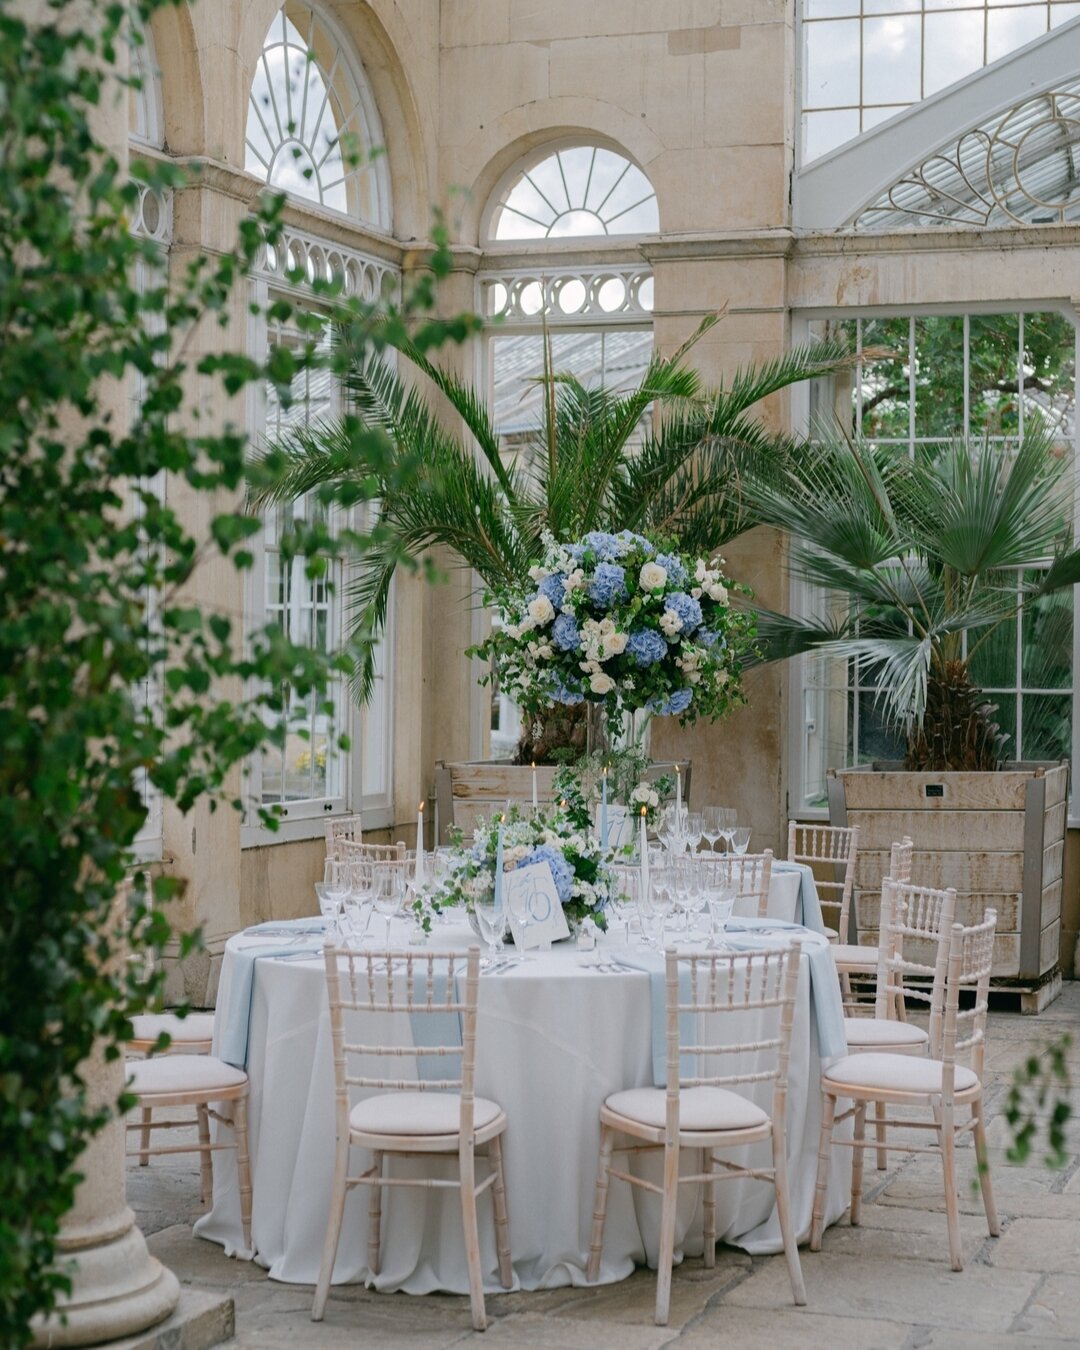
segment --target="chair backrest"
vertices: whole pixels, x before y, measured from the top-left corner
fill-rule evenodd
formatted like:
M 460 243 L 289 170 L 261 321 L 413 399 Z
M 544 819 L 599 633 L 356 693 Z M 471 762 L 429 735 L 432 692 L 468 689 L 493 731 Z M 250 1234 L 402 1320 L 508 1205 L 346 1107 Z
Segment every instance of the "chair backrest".
M 326 822 L 326 856 L 332 858 L 340 858 L 339 843 L 344 840 L 361 844 L 363 835 L 362 824 L 362 817 L 359 813 L 337 817 Z
M 699 859 L 708 883 L 719 882 L 731 886 L 736 892 L 736 906 L 740 900 L 750 899 L 755 916 L 765 918 L 767 913 L 772 867 L 774 856 L 772 850 L 768 849 L 758 854 L 727 854 Z
M 905 836 L 891 845 L 888 877 L 895 881 L 906 882 L 911 880 L 913 852 L 913 842 L 910 836 Z
M 697 1086 L 732 1087 L 742 1084 L 773 1083 L 772 1117 L 774 1129 L 783 1129 L 786 1106 L 787 1080 L 801 944 L 798 940 L 782 946 L 745 952 L 707 952 L 671 949 L 666 952 L 667 1130 L 669 1143 L 674 1143 L 678 1133 L 680 1090 Z M 734 1014 L 763 1013 L 767 1025 L 756 1027 L 750 1040 L 725 1034 L 725 1022 L 731 1023 Z M 710 1059 L 730 1068 L 725 1072 L 707 1072 Z M 690 1055 L 698 1069 L 692 1076 L 682 1072 Z M 683 1041 L 684 1034 L 692 1034 L 692 1042 Z
M 363 951 L 327 946 L 324 954 L 332 1039 L 338 1131 L 348 1130 L 349 1088 L 382 1092 L 405 1091 L 450 1091 L 460 1093 L 462 1133 L 472 1135 L 476 1046 L 476 1018 L 480 953 L 479 946 L 471 946 L 466 953 L 439 951 Z M 346 1013 L 376 1017 L 405 1013 L 412 1023 L 410 1044 L 387 1044 L 365 1036 L 364 1042 L 347 1039 Z M 460 1017 L 460 1043 L 414 1045 L 416 1019 Z M 367 1059 L 390 1067 L 412 1058 L 418 1071 L 412 1078 L 351 1071 L 352 1062 Z M 430 1078 L 420 1073 L 422 1059 L 460 1059 L 459 1073 L 453 1077 Z M 433 1021 L 432 1028 L 443 1040 L 454 1040 L 455 1024 L 440 1026 Z M 463 976 L 464 998 L 457 991 Z
M 875 1017 L 891 1017 L 904 995 L 928 1003 L 930 1010 L 930 1050 L 933 1055 L 940 1054 L 944 992 L 948 969 L 950 938 L 956 903 L 956 889 L 938 889 L 914 885 L 887 877 L 883 881 L 881 905 L 875 1004 Z M 905 943 L 912 939 L 923 947 L 929 944 L 934 964 L 915 959 L 905 951 Z M 930 977 L 930 990 L 905 982 L 905 976 Z
M 966 927 L 955 925 L 951 927 L 947 978 L 943 1014 L 941 1057 L 943 1064 L 943 1092 L 951 1099 L 957 1053 L 966 1056 L 972 1069 L 981 1079 L 984 1063 L 989 984 L 993 960 L 993 946 L 996 927 L 996 910 L 987 909 L 982 923 Z M 972 1006 L 961 1009 L 959 1003 L 961 988 L 975 986 L 975 997 Z
M 848 940 L 849 920 L 858 848 L 859 827 L 828 826 L 815 824 L 799 824 L 793 821 L 789 825 L 787 859 L 793 862 L 831 865 L 833 880 L 818 875 L 822 868 L 815 868 L 815 880 L 822 903 L 837 909 L 836 924 L 841 943 Z
M 338 841 L 338 856 L 341 861 L 352 862 L 391 863 L 400 862 L 404 863 L 406 859 L 406 845 L 402 842 L 387 844 L 373 844 L 353 841 L 343 838 Z

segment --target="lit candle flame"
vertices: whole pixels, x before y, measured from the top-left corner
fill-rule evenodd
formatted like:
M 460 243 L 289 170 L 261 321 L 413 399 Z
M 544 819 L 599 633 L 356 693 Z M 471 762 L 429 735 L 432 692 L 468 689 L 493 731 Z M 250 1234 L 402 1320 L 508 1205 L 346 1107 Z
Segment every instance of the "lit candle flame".
M 419 811 L 424 811 L 426 799 L 420 801 L 418 808 Z
M 643 805 L 640 813 L 643 818 L 647 815 L 647 806 Z

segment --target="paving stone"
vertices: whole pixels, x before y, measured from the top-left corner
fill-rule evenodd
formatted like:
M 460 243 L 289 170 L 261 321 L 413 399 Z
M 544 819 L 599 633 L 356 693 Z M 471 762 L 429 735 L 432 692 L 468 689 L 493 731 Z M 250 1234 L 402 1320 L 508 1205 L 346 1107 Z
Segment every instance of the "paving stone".
M 1019 1218 L 1011 1223 L 989 1253 L 989 1261 L 996 1268 L 1032 1271 L 1080 1273 L 1080 1225 L 1066 1220 Z
M 1069 1274 L 1052 1274 L 1047 1277 L 1014 1326 L 1014 1330 L 1037 1335 L 1071 1336 L 1074 1346 L 1080 1338 L 1080 1277 Z
M 839 1317 L 800 1308 L 779 1311 L 742 1307 L 735 1309 L 725 1305 L 708 1311 L 677 1339 L 678 1350 L 717 1350 L 717 1346 L 728 1346 L 742 1350 L 814 1350 L 818 1347 L 827 1347 L 831 1350 L 892 1350 L 906 1345 L 909 1332 L 908 1324 L 861 1317 Z
M 946 1246 L 943 1241 L 940 1260 L 883 1262 L 860 1256 L 805 1253 L 802 1265 L 810 1309 L 841 1316 L 927 1323 L 934 1326 L 1005 1332 L 1023 1307 L 1041 1277 L 1020 1271 L 1006 1279 L 983 1266 L 971 1265 L 957 1274 L 949 1269 Z M 791 1288 L 782 1262 L 768 1262 L 724 1297 L 723 1306 L 780 1309 L 791 1306 Z

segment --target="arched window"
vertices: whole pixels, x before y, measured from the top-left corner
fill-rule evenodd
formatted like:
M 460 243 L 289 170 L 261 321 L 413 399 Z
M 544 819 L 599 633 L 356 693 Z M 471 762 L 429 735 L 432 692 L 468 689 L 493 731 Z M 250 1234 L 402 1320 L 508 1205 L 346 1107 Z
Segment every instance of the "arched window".
M 518 173 L 500 196 L 491 219 L 490 237 L 496 240 L 513 240 L 656 233 L 659 227 L 656 196 L 646 175 L 625 156 L 604 148 L 585 145 L 556 150 Z
M 246 137 L 246 169 L 275 187 L 388 231 L 390 224 L 390 196 L 385 164 L 378 153 L 383 141 L 376 108 L 358 61 L 350 55 L 348 45 L 314 10 L 290 0 L 272 20 L 250 90 Z
M 129 39 L 130 45 L 128 100 L 129 138 L 138 144 L 158 149 L 164 146 L 164 133 L 159 70 L 150 30 L 133 17 Z

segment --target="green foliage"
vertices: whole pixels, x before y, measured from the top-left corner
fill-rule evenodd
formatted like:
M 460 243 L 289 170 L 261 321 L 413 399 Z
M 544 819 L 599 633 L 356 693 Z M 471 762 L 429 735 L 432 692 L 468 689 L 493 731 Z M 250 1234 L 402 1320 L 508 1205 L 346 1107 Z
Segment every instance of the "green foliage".
M 65 0 L 29 7 L 0 0 L 0 384 L 0 839 L 0 1263 L 0 1345 L 27 1343 L 31 1318 L 52 1308 L 67 1279 L 52 1263 L 56 1234 L 79 1181 L 78 1157 L 107 1115 L 87 1102 L 79 1066 L 102 1038 L 113 1058 L 131 1032 L 130 1017 L 160 997 L 159 979 L 122 958 L 128 949 L 159 955 L 170 931 L 140 877 L 127 897 L 134 843 L 147 814 L 143 783 L 184 812 L 202 798 L 221 799 L 230 770 L 283 731 L 289 698 L 319 698 L 333 672 L 353 670 L 349 656 L 306 650 L 273 625 L 241 638 L 225 613 L 208 613 L 190 599 L 189 583 L 211 559 L 249 568 L 258 524 L 243 507 L 247 489 L 272 487 L 283 463 L 271 455 L 252 467 L 241 433 L 213 430 L 184 409 L 220 385 L 230 392 L 269 378 L 286 398 L 295 372 L 325 361 L 315 333 L 285 361 L 278 349 L 265 363 L 235 352 L 196 358 L 188 348 L 195 325 L 245 312 L 235 294 L 262 243 L 279 239 L 281 199 L 268 197 L 244 225 L 235 251 L 166 269 L 155 245 L 132 237 L 128 227 L 142 186 L 162 194 L 183 186 L 179 171 L 155 161 L 126 170 L 95 140 L 89 113 L 120 93 L 108 70 L 127 40 L 127 6 L 84 0 L 75 25 Z M 470 321 L 419 322 L 449 255 L 440 248 L 432 270 L 402 310 L 387 315 L 322 285 L 318 304 L 358 351 L 413 332 L 420 348 L 469 330 Z M 341 424 L 340 462 L 403 488 L 416 466 L 354 420 Z M 397 560 L 396 541 L 349 532 L 334 540 L 323 523 L 298 525 L 284 544 L 316 573 L 336 551 L 374 546 Z M 206 533 L 196 534 L 170 503 L 186 495 L 205 499 L 190 517 L 211 516 Z M 141 407 L 127 418 L 129 386 L 139 376 Z M 161 878 L 152 888 L 160 901 L 176 893 L 175 883 Z M 354 503 L 372 480 L 347 475 Z M 221 341 L 243 345 L 243 322 Z M 274 316 L 286 320 L 294 307 L 277 300 Z M 158 492 L 164 474 L 181 492 Z M 249 700 L 222 690 L 257 689 Z
M 1047 1167 L 1063 1168 L 1069 1159 L 1066 1127 L 1073 1111 L 1066 1095 L 1072 1085 L 1066 1056 L 1072 1044 L 1071 1036 L 1063 1035 L 1027 1059 L 1014 1073 L 1005 1104 L 1005 1115 L 1012 1134 L 1012 1141 L 1007 1152 L 1008 1160 L 1014 1163 L 1024 1163 L 1030 1156 L 1032 1148 L 1038 1138 L 1040 1125 L 1044 1126 Z
M 828 619 L 762 614 L 759 630 L 769 660 L 812 651 L 858 661 L 875 685 L 879 702 L 908 736 L 908 767 L 934 769 L 994 768 L 1000 760 L 1000 735 L 991 722 L 995 708 L 967 693 L 981 652 L 1008 633 L 1020 613 L 1026 623 L 1048 623 L 1047 598 L 1070 590 L 1080 576 L 1080 553 L 1072 541 L 1073 485 L 1069 468 L 1049 433 L 1035 428 L 1017 445 L 953 443 L 910 459 L 905 451 L 854 440 L 837 440 L 811 447 L 776 480 L 749 484 L 746 493 L 763 518 L 789 534 L 793 570 L 812 585 L 835 596 Z M 947 708 L 964 709 L 967 730 L 959 736 L 944 715 Z M 927 708 L 935 709 L 939 726 L 922 735 Z M 985 724 L 975 730 L 972 715 Z
M 354 353 L 349 382 L 354 416 L 394 446 L 390 473 L 376 464 L 343 466 L 340 444 L 347 420 L 294 431 L 273 453 L 285 456 L 290 469 L 276 485 L 258 493 L 260 505 L 290 500 L 352 472 L 377 481 L 382 524 L 395 547 L 371 550 L 361 564 L 352 593 L 356 641 L 367 654 L 356 692 L 366 699 L 374 676 L 373 645 L 385 621 L 391 581 L 401 552 L 412 556 L 439 545 L 492 589 L 518 584 L 543 554 L 545 531 L 561 542 L 580 538 L 592 531 L 635 531 L 677 538 L 683 551 L 707 557 L 753 521 L 741 488 L 751 466 L 780 465 L 792 443 L 765 431 L 750 410 L 765 397 L 793 383 L 851 364 L 845 342 L 831 342 L 798 349 L 759 368 L 740 369 L 724 387 L 708 391 L 685 362 L 688 351 L 717 321 L 713 316 L 671 357 L 654 356 L 639 386 L 623 394 L 586 386 L 547 367 L 541 381 L 545 394 L 544 423 L 513 452 L 504 451 L 481 392 L 430 361 L 411 339 L 392 344 L 436 385 L 460 419 L 467 435 L 454 434 L 411 379 L 365 353 Z M 395 473 L 399 455 L 422 464 L 422 488 L 402 488 Z

